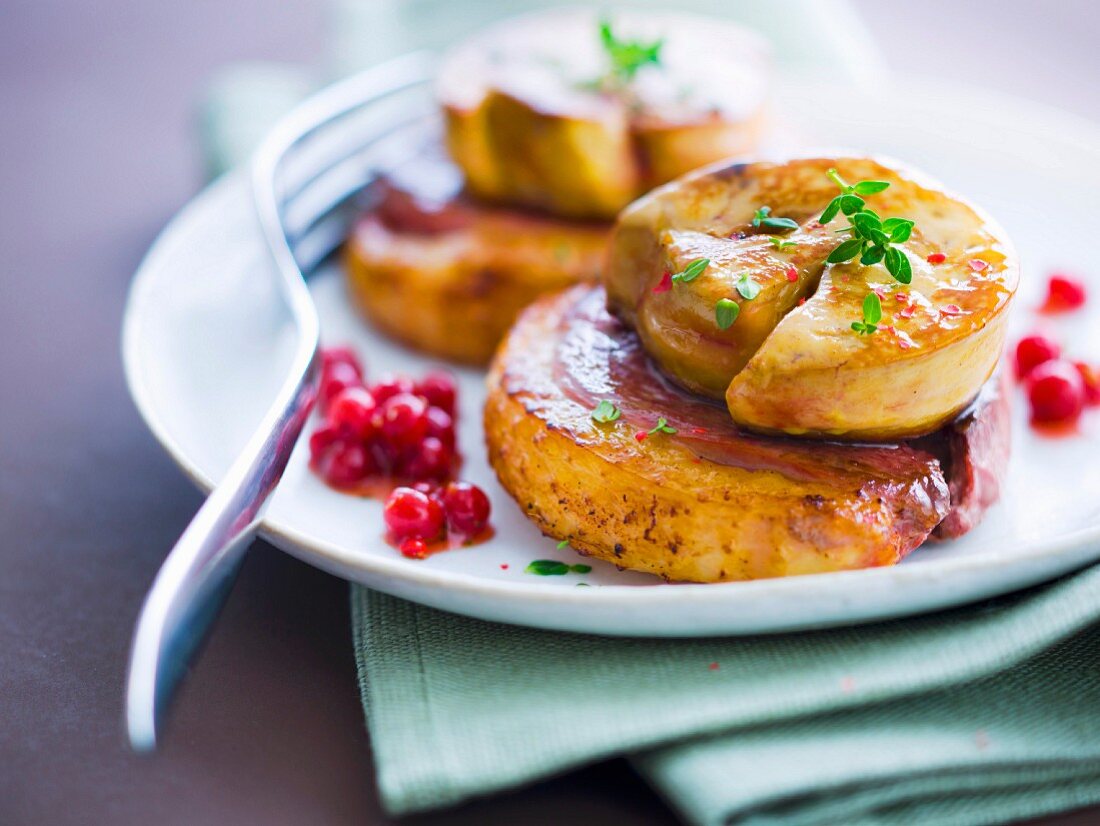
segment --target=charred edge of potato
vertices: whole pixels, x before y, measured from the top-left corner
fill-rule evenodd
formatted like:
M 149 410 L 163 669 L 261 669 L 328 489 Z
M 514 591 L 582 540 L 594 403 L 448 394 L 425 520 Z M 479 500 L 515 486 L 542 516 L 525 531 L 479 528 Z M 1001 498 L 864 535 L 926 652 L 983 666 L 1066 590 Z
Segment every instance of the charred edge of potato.
M 489 459 L 502 486 L 513 496 L 525 514 L 549 537 L 568 540 L 577 551 L 629 569 L 651 573 L 672 581 L 715 582 L 836 571 L 894 564 L 921 542 L 944 513 L 930 514 L 926 524 L 913 525 L 913 516 L 861 491 L 830 491 L 827 497 L 769 471 L 747 471 L 708 462 L 697 463 L 689 451 L 657 435 L 646 440 L 644 448 L 625 427 L 597 430 L 587 411 L 561 397 L 547 398 L 542 389 L 529 392 L 524 388 L 546 385 L 550 365 L 539 358 L 554 337 L 555 307 L 564 304 L 562 297 L 546 297 L 527 309 L 499 350 L 490 370 L 484 420 Z M 566 419 L 554 415 L 565 405 L 576 407 Z

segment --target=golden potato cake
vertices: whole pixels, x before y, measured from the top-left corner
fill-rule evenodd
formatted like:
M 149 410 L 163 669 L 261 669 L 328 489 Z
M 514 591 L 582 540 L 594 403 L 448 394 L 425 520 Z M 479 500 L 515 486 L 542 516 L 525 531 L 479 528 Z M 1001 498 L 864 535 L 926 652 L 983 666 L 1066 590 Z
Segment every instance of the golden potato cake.
M 561 220 L 520 210 L 480 205 L 461 194 L 461 177 L 455 168 L 439 158 L 423 158 L 399 170 L 381 184 L 375 204 L 357 222 L 345 247 L 345 264 L 350 296 L 370 322 L 386 334 L 424 353 L 461 363 L 485 365 L 519 310 L 543 293 L 598 278 L 608 231 L 607 225 Z
M 723 406 L 675 387 L 654 370 L 635 333 L 606 312 L 603 289 L 583 286 L 541 299 L 523 312 L 495 358 L 489 374 L 485 421 L 489 459 L 501 482 L 527 516 L 547 535 L 568 541 L 580 552 L 629 568 L 680 581 L 715 582 L 845 570 L 893 564 L 922 543 L 945 518 L 950 520 L 948 537 L 965 531 L 996 496 L 996 480 L 1007 457 L 1008 419 L 997 413 L 1004 402 L 994 391 L 948 431 L 915 444 L 858 445 L 754 435 L 737 430 Z M 970 433 L 981 443 L 972 451 Z

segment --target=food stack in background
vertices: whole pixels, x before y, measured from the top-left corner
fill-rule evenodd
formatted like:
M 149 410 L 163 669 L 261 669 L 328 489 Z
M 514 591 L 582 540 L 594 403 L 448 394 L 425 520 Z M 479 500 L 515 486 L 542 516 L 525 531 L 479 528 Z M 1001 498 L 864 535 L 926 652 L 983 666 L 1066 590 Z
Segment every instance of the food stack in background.
M 452 49 L 442 61 L 436 88 L 445 123 L 444 145 L 392 171 L 378 186 L 374 206 L 358 221 L 347 246 L 347 269 L 352 296 L 369 321 L 388 335 L 429 354 L 468 364 L 485 364 L 520 310 L 543 293 L 599 278 L 610 221 L 624 206 L 654 187 L 707 163 L 757 149 L 765 123 L 770 71 L 769 49 L 761 37 L 730 23 L 688 15 L 661 13 L 601 15 L 571 8 L 533 14 L 499 23 Z

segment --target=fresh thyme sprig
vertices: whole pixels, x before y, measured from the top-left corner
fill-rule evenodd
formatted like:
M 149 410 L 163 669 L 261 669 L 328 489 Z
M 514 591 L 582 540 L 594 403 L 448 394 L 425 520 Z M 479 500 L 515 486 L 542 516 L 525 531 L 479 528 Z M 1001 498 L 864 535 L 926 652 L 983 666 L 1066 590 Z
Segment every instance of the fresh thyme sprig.
M 838 232 L 851 234 L 851 238 L 840 243 L 826 259 L 828 263 L 841 263 L 859 257 L 861 265 L 869 266 L 883 262 L 888 272 L 900 283 L 909 284 L 912 280 L 912 269 L 909 259 L 899 245 L 908 240 L 914 227 L 913 220 L 901 218 L 882 219 L 876 212 L 867 208 L 861 195 L 875 194 L 888 188 L 890 183 L 882 181 L 863 181 L 850 185 L 841 178 L 835 169 L 829 169 L 826 175 L 843 190 L 828 205 L 819 219 L 822 224 L 829 223 L 839 212 L 849 217 L 849 225 Z
M 603 18 L 600 22 L 599 34 L 601 43 L 608 57 L 610 65 L 608 78 L 619 84 L 625 84 L 630 82 L 642 67 L 649 64 L 660 65 L 662 48 L 664 44 L 663 38 L 649 43 L 636 40 L 626 40 L 618 38 L 613 31 L 609 20 Z
M 781 252 L 785 251 L 790 248 L 796 247 L 798 244 L 797 242 L 788 240 L 774 236 L 768 236 L 768 240 L 775 249 Z
M 872 292 L 867 294 L 863 302 L 863 319 L 860 321 L 852 322 L 851 327 L 856 332 L 861 335 L 874 333 L 877 329 L 877 324 L 881 320 L 882 312 L 881 303 L 879 297 L 876 293 Z
M 819 220 L 823 224 L 829 223 L 840 211 L 847 215 L 851 215 L 860 210 L 866 201 L 860 196 L 880 193 L 890 186 L 889 182 L 869 180 L 850 185 L 843 180 L 835 168 L 830 168 L 825 174 L 842 190 L 840 195 L 836 196 L 827 206 Z

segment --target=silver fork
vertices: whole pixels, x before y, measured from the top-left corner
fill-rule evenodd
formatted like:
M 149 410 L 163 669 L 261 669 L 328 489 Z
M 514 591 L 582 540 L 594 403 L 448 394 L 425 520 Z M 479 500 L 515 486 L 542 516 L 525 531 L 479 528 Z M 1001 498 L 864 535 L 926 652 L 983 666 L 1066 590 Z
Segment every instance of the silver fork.
M 145 599 L 134 633 L 127 686 L 126 725 L 131 746 L 139 753 L 154 750 L 167 709 L 181 679 L 227 597 L 248 546 L 257 533 L 265 505 L 282 476 L 315 398 L 319 363 L 319 319 L 304 278 L 342 242 L 358 196 L 384 166 L 409 158 L 429 139 L 423 128 L 432 115 L 407 105 L 401 95 L 425 86 L 433 71 L 431 57 L 420 52 L 388 62 L 327 88 L 304 102 L 279 123 L 258 150 L 251 165 L 251 182 L 259 223 L 276 268 L 281 297 L 298 337 L 290 371 L 259 427 L 168 554 Z M 368 129 L 365 137 L 347 126 L 346 120 L 360 112 Z M 339 123 L 335 142 L 323 139 L 326 126 Z

